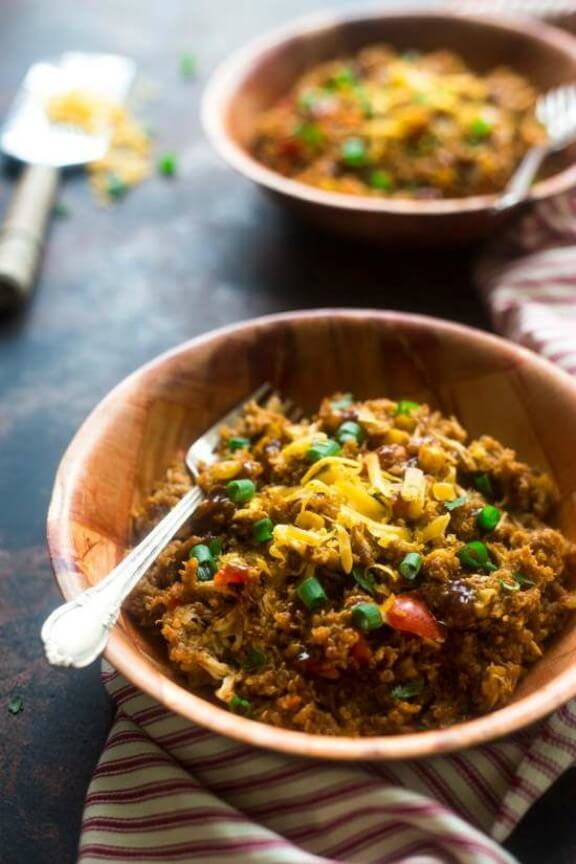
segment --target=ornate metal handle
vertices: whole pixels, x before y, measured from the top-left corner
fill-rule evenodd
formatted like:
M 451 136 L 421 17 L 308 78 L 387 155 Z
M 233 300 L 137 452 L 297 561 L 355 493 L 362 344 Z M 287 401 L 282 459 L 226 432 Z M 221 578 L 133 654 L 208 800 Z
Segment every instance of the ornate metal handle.
M 58 608 L 49 616 L 42 627 L 41 634 L 47 659 L 52 665 L 82 667 L 87 666 L 101 654 L 105 647 L 111 630 L 118 618 L 123 601 L 197 507 L 202 497 L 201 491 L 196 487 L 189 491 L 152 531 L 99 583 Z
M 530 149 L 525 155 L 502 194 L 493 207 L 494 212 L 500 212 L 516 205 L 527 197 L 533 180 L 542 162 L 551 150 L 548 146 L 538 146 Z

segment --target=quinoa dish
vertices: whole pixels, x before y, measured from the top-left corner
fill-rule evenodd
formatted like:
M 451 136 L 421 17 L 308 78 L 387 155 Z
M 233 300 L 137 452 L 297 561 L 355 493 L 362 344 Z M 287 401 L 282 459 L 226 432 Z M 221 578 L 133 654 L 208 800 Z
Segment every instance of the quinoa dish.
M 525 78 L 505 66 L 496 68 L 482 76 L 473 72 L 459 55 L 446 51 L 420 53 L 412 51 L 400 53 L 385 45 L 374 45 L 359 51 L 356 55 L 318 64 L 299 78 L 288 95 L 260 117 L 252 149 L 257 159 L 280 174 L 330 192 L 397 198 L 423 199 L 452 198 L 501 192 L 529 147 L 544 142 L 546 134 L 534 115 L 537 92 Z
M 448 726 L 505 705 L 529 667 L 543 655 L 547 641 L 562 628 L 576 598 L 567 587 L 576 566 L 575 546 L 545 521 L 555 502 L 556 492 L 549 476 L 519 461 L 514 452 L 488 435 L 470 441 L 459 422 L 419 403 L 381 398 L 361 402 L 340 392 L 323 400 L 316 415 L 296 422 L 287 417 L 275 397 L 264 407 L 251 402 L 234 428 L 223 428 L 215 461 L 202 467 L 198 481 L 205 496 L 194 516 L 158 559 L 127 601 L 128 611 L 141 626 L 155 630 L 165 643 L 171 664 L 189 689 L 212 694 L 232 711 L 269 724 L 312 733 L 353 736 L 404 733 Z M 147 532 L 187 490 L 192 482 L 182 459 L 169 470 L 135 518 L 136 535 Z

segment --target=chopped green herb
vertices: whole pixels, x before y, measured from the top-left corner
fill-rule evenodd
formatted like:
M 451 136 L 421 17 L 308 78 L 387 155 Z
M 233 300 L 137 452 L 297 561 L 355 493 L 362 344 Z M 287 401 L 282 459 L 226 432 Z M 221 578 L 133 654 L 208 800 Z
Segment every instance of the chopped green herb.
M 331 410 L 337 412 L 343 411 L 348 408 L 353 404 L 353 396 L 350 392 L 342 396 L 341 398 L 331 401 L 330 406 Z
M 119 200 L 128 192 L 128 185 L 115 173 L 112 172 L 108 174 L 106 182 L 106 191 L 109 197 L 114 200 Z
M 227 492 L 230 499 L 237 504 L 242 504 L 246 503 L 252 499 L 256 491 L 256 487 L 253 481 L 249 479 L 239 479 L 229 481 L 226 485 Z
M 228 442 L 228 450 L 233 451 L 243 449 L 249 449 L 251 443 L 250 439 L 240 436 L 235 436 L 230 438 Z
M 519 572 L 514 572 L 512 575 L 515 581 L 521 586 L 533 587 L 537 584 L 535 582 L 527 577 L 523 574 Z
M 353 86 L 356 82 L 356 76 L 353 70 L 349 67 L 341 67 L 330 79 L 327 86 L 338 88 L 338 89 Z
M 481 509 L 476 518 L 476 523 L 479 529 L 484 532 L 491 532 L 496 528 L 502 516 L 502 512 L 496 507 L 492 505 L 487 505 Z
M 512 582 L 508 582 L 500 578 L 499 583 L 501 588 L 509 592 L 514 593 L 519 591 L 521 586 L 517 581 Z
M 211 552 L 215 559 L 221 554 L 223 543 L 222 539 L 220 537 L 216 537 L 209 541 L 208 545 Z
M 190 52 L 184 52 L 180 55 L 179 68 L 181 76 L 186 79 L 190 79 L 196 76 L 197 72 L 197 61 L 195 55 Z
M 384 622 L 379 607 L 373 603 L 359 603 L 352 608 L 351 614 L 352 624 L 357 628 L 363 632 L 369 632 L 373 630 L 378 629 L 383 626 Z
M 168 152 L 159 157 L 158 164 L 158 171 L 163 175 L 167 177 L 173 177 L 177 171 L 177 159 L 175 154 Z
M 420 679 L 395 686 L 390 692 L 391 698 L 397 700 L 407 700 L 421 693 L 424 688 L 424 682 Z
M 310 147 L 315 148 L 319 147 L 322 144 L 324 137 L 322 130 L 315 124 L 310 122 L 303 122 L 297 126 L 294 133 L 296 138 Z
M 251 713 L 252 705 L 250 701 L 242 698 L 234 694 L 231 699 L 229 703 L 230 710 L 234 713 L 243 715 L 247 716 Z
M 422 556 L 414 551 L 405 555 L 399 566 L 399 571 L 404 578 L 409 581 L 413 581 L 417 578 L 422 566 Z
M 420 407 L 420 404 L 414 401 L 406 400 L 400 400 L 397 404 L 394 414 L 395 416 L 402 415 L 410 415 L 414 411 Z
M 252 647 L 251 646 L 246 653 L 244 661 L 244 668 L 249 671 L 255 671 L 261 669 L 266 664 L 267 660 L 266 654 L 261 649 Z
M 487 498 L 494 498 L 494 492 L 492 482 L 490 476 L 485 472 L 478 472 L 473 477 L 473 486 Z
M 481 569 L 487 572 L 491 572 L 498 569 L 497 567 L 490 559 L 487 547 L 480 541 L 472 541 L 462 546 L 458 553 L 458 557 L 462 564 L 469 569 Z
M 326 594 L 319 580 L 312 575 L 300 583 L 296 588 L 296 593 L 300 599 L 309 610 L 313 611 L 323 605 L 328 599 Z
M 369 179 L 370 186 L 375 189 L 382 191 L 392 191 L 393 187 L 393 181 L 391 176 L 386 170 L 375 170 L 371 172 Z
M 348 167 L 361 167 L 367 164 L 368 156 L 366 145 L 362 138 L 352 137 L 344 140 L 341 147 L 341 159 Z
M 258 543 L 262 543 L 267 542 L 273 539 L 273 528 L 274 526 L 272 520 L 268 518 L 263 518 L 254 523 L 253 528 L 253 540 Z
M 367 570 L 355 567 L 352 571 L 352 575 L 356 583 L 365 591 L 372 596 L 376 596 L 376 583 L 374 575 Z
M 68 206 L 62 202 L 57 202 L 53 207 L 52 213 L 55 218 L 64 219 L 69 218 L 71 212 Z
M 346 421 L 340 425 L 336 433 L 336 439 L 340 444 L 344 444 L 346 441 L 353 440 L 359 444 L 363 436 L 363 431 L 360 425 L 353 421 Z
M 473 121 L 470 127 L 470 135 L 474 143 L 478 143 L 490 136 L 493 127 L 491 123 L 481 116 L 477 116 Z
M 444 502 L 444 508 L 450 512 L 460 507 L 468 501 L 467 495 L 463 495 L 449 501 Z
M 22 712 L 24 708 L 24 701 L 22 696 L 16 693 L 10 700 L 8 704 L 8 710 L 11 714 L 16 715 Z
M 327 439 L 313 444 L 308 450 L 306 455 L 309 462 L 313 463 L 327 457 L 339 455 L 341 449 L 339 444 L 332 439 Z

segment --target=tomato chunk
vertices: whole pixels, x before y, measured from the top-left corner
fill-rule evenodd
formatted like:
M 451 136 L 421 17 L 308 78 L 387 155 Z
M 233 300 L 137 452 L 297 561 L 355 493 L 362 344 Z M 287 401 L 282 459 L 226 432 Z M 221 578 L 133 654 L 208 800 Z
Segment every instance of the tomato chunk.
M 351 649 L 351 655 L 358 665 L 364 665 L 370 662 L 372 655 L 372 651 L 366 642 L 362 634 L 359 634 L 358 639 Z
M 429 639 L 433 641 L 443 641 L 445 634 L 444 628 L 434 617 L 424 602 L 413 595 L 405 594 L 395 596 L 393 603 L 384 614 L 385 619 L 392 628 L 413 634 L 425 639 Z
M 250 574 L 248 568 L 242 565 L 229 562 L 216 572 L 214 576 L 214 583 L 217 588 L 227 588 L 231 586 L 242 585 L 246 584 L 250 578 Z

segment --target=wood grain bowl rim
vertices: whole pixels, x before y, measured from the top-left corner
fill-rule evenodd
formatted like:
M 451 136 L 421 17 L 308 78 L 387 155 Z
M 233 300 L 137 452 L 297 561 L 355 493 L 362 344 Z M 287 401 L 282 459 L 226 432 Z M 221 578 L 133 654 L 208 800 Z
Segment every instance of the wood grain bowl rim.
M 358 738 L 316 735 L 271 726 L 233 714 L 184 689 L 154 668 L 152 661 L 142 654 L 118 623 L 113 630 L 105 654 L 112 666 L 142 691 L 177 714 L 214 732 L 250 745 L 308 758 L 335 760 L 394 760 L 429 757 L 480 745 L 517 731 L 545 717 L 576 695 L 576 664 L 542 687 L 514 703 L 472 720 L 442 729 L 399 735 Z M 576 379 L 532 351 L 491 334 L 463 325 L 428 316 L 371 309 L 325 308 L 281 313 L 252 319 L 213 330 L 174 347 L 141 366 L 112 389 L 92 410 L 70 443 L 58 467 L 47 519 L 48 548 L 55 578 L 64 597 L 69 600 L 79 592 L 78 580 L 83 577 L 75 561 L 71 516 L 74 493 L 81 481 L 86 458 L 105 427 L 111 424 L 118 405 L 140 378 L 211 341 L 232 334 L 243 335 L 284 322 L 309 322 L 315 319 L 369 320 L 385 326 L 431 332 L 440 337 L 454 335 L 464 338 L 482 351 L 495 351 L 514 364 L 520 361 L 554 379 L 576 397 Z
M 313 204 L 345 210 L 385 214 L 430 216 L 487 211 L 495 202 L 498 195 L 482 195 L 440 200 L 424 201 L 376 198 L 325 191 L 286 177 L 265 166 L 237 143 L 227 127 L 226 116 L 242 82 L 260 60 L 288 40 L 299 35 L 317 33 L 335 26 L 344 27 L 357 21 L 406 18 L 417 20 L 422 18 L 449 19 L 468 24 L 480 23 L 515 34 L 526 35 L 569 57 L 576 67 L 576 37 L 554 26 L 525 16 L 494 12 L 487 14 L 470 14 L 447 10 L 433 10 L 415 7 L 408 10 L 376 10 L 372 7 L 349 14 L 327 11 L 305 16 L 256 38 L 235 52 L 215 70 L 204 90 L 201 107 L 201 119 L 205 134 L 221 157 L 244 176 L 272 191 Z M 539 201 L 567 191 L 576 185 L 576 164 L 572 164 L 561 171 L 535 184 L 526 201 Z

